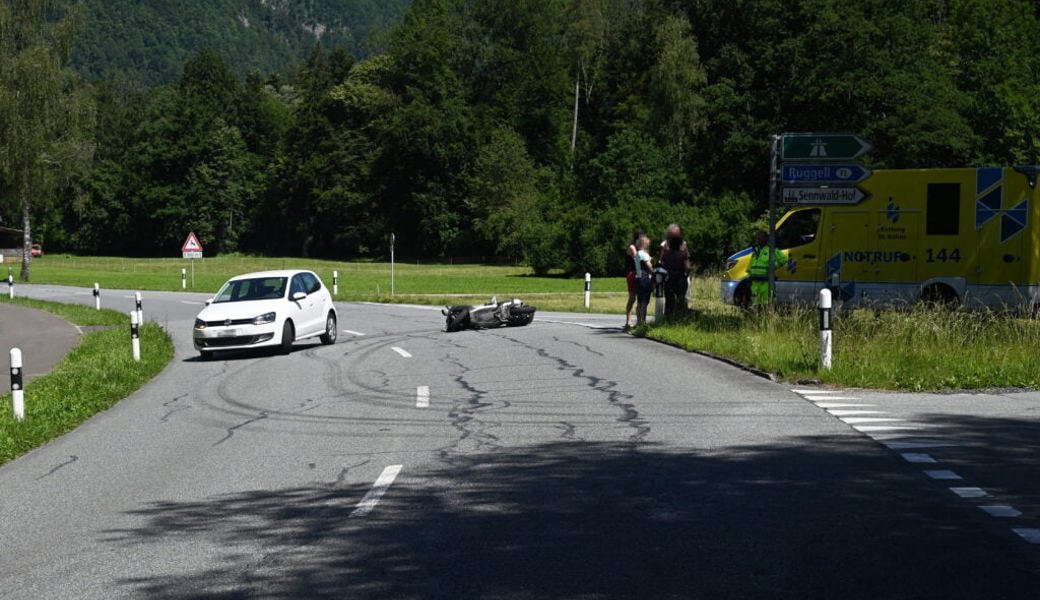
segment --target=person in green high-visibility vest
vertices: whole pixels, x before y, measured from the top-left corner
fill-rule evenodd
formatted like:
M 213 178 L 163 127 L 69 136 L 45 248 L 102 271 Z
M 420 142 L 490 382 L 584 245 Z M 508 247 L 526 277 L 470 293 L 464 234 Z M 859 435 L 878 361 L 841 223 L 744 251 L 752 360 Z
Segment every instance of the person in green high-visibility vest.
M 763 306 L 769 304 L 769 253 L 768 234 L 762 230 L 757 230 L 754 235 L 753 250 L 750 259 L 748 270 L 751 288 L 751 305 L 756 306 Z M 775 252 L 774 257 L 775 269 L 781 269 L 788 261 L 787 252 L 778 248 Z

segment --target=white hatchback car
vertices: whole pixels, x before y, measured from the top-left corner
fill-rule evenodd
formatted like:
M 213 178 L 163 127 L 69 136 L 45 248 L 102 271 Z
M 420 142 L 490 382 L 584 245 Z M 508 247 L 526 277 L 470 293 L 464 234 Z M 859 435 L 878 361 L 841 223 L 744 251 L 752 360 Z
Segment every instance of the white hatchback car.
M 193 329 L 193 341 L 203 360 L 211 358 L 214 351 L 248 349 L 261 347 L 276 346 L 284 353 L 288 354 L 294 341 L 317 337 L 325 344 L 334 344 L 337 338 L 337 314 L 330 293 L 315 273 L 303 270 L 282 270 L 243 274 L 228 280 L 197 316 Z

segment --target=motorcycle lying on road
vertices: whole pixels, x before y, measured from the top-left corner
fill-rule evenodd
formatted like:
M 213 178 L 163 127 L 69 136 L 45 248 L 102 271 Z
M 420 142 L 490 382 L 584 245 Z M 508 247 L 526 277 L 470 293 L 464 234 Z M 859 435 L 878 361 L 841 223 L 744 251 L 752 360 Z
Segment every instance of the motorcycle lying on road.
M 453 332 L 468 329 L 480 329 L 507 326 L 511 327 L 527 325 L 532 322 L 537 307 L 526 305 L 519 299 L 514 299 L 504 302 L 498 302 L 496 297 L 492 297 L 489 303 L 481 305 L 469 306 L 447 306 L 441 312 L 446 318 L 446 332 Z

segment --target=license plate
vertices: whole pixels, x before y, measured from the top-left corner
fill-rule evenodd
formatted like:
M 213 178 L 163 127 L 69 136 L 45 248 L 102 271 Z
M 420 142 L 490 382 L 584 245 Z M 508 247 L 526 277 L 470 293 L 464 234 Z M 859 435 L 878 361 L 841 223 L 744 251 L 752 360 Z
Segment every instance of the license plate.
M 229 329 L 216 332 L 217 337 L 234 337 L 238 335 L 237 330 L 233 329 Z

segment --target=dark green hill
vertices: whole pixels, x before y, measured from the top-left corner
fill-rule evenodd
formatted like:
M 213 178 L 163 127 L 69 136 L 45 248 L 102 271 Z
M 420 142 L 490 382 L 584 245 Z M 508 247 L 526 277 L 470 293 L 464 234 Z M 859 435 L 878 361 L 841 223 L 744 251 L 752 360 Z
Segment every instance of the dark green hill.
M 356 56 L 367 56 L 380 39 L 404 14 L 411 0 L 85 0 L 86 10 L 85 22 L 78 36 L 73 65 L 88 78 L 95 80 L 123 74 L 149 85 L 169 83 L 177 78 L 186 59 L 202 47 L 218 51 L 239 77 L 252 70 L 270 73 L 302 60 L 319 39 L 327 47 L 342 46 Z

